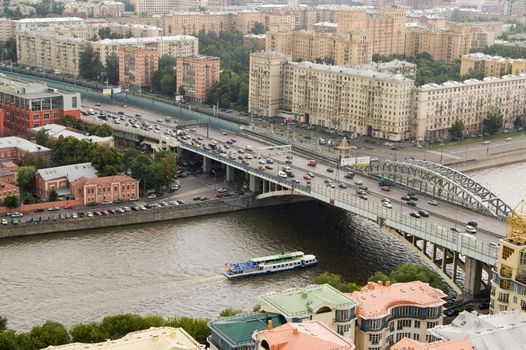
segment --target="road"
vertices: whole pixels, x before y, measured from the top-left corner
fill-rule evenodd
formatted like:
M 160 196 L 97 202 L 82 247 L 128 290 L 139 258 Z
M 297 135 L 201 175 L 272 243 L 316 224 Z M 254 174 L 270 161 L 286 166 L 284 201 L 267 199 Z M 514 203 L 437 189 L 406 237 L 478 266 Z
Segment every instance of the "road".
M 419 194 L 418 208 L 411 207 L 401 202 L 401 197 L 407 193 L 404 189 L 393 187 L 390 192 L 382 191 L 374 180 L 358 175 L 353 180 L 344 178 L 342 172 L 329 173 L 326 165 L 319 164 L 314 168 L 307 165 L 308 159 L 295 154 L 290 165 L 298 180 L 304 184 L 303 176 L 308 172 L 314 172 L 315 176 L 312 181 L 312 185 L 325 186 L 325 179 L 330 179 L 336 186 L 335 191 L 343 191 L 357 197 L 355 182 L 360 181 L 369 188 L 368 201 L 380 205 L 382 197 L 392 200 L 394 210 L 400 210 L 405 214 L 409 215 L 409 213 L 418 209 L 425 209 L 432 215 L 428 218 L 420 218 L 446 228 L 457 227 L 461 231 L 465 231 L 464 225 L 470 220 L 475 220 L 482 231 L 472 236 L 478 241 L 486 243 L 497 243 L 497 236 L 505 236 L 505 223 L 495 219 L 474 212 L 468 209 L 440 201 L 438 207 L 428 204 L 433 198 Z M 247 152 L 239 153 L 240 149 L 244 150 L 249 145 L 256 149 L 270 146 L 267 142 L 257 141 L 238 135 L 232 135 L 221 130 L 210 128 L 208 132 L 208 139 L 206 128 L 197 128 L 190 129 L 196 131 L 188 131 L 188 136 L 195 139 L 199 137 L 203 139 L 202 143 L 206 144 L 214 140 L 223 145 L 230 139 L 234 138 L 236 141 L 228 152 L 234 152 L 237 157 Z M 88 103 L 87 107 L 102 109 L 113 114 L 122 111 L 129 115 L 141 114 L 141 121 L 147 121 L 151 124 L 159 124 L 159 134 L 173 129 L 176 118 L 172 117 L 173 121 L 169 123 L 164 121 L 165 115 L 133 107 L 124 108 L 120 106 L 110 105 L 96 106 Z M 278 156 L 272 156 L 274 163 L 274 169 L 265 171 L 277 176 L 286 161 L 286 157 L 293 154 L 283 154 Z M 249 164 L 257 169 L 260 165 L 257 158 L 247 159 Z M 338 183 L 344 183 L 348 188 L 343 190 L 338 187 Z M 155 120 L 164 120 L 158 123 Z M 484 230 L 491 232 L 485 234 Z

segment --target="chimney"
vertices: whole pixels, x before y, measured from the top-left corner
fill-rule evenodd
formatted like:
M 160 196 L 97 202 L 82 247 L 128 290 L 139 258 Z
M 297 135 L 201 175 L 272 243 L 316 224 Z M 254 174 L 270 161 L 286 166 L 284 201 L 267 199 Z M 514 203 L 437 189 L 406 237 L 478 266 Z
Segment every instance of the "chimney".
M 293 335 L 298 335 L 299 333 L 298 329 L 295 327 L 293 329 Z
M 383 286 L 383 281 L 380 280 L 377 282 L 379 286 Z
M 267 328 L 269 331 L 272 330 L 272 321 L 270 318 L 267 323 Z
M 368 282 L 368 290 L 373 290 L 374 288 L 374 282 Z
M 389 280 L 387 281 L 386 282 L 386 287 L 390 287 L 391 283 Z

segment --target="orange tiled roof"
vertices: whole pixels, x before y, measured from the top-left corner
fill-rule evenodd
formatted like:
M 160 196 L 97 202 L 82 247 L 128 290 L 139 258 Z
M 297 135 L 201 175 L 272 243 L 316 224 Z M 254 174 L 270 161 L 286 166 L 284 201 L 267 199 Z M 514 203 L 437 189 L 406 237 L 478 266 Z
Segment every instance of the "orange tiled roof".
M 258 344 L 264 340 L 269 344 L 271 349 L 288 350 L 354 350 L 355 347 L 351 339 L 341 336 L 329 328 L 324 323 L 317 321 L 308 321 L 301 323 L 287 323 L 273 329 L 256 332 L 253 334 L 253 338 Z
M 386 285 L 370 282 L 362 290 L 348 294 L 358 305 L 357 310 L 357 315 L 362 318 L 367 319 L 374 319 L 386 316 L 391 308 L 403 305 L 413 305 L 423 307 L 436 307 L 444 304 L 446 302 L 441 299 L 447 296 L 440 290 L 432 287 L 428 284 L 420 281 L 412 281 L 414 282 L 396 283 L 390 286 L 389 281 Z
M 422 343 L 418 341 L 408 338 L 404 338 L 395 344 L 391 348 L 391 350 L 473 350 L 473 344 L 470 339 L 467 337 L 462 339 L 442 341 L 438 341 L 430 343 Z

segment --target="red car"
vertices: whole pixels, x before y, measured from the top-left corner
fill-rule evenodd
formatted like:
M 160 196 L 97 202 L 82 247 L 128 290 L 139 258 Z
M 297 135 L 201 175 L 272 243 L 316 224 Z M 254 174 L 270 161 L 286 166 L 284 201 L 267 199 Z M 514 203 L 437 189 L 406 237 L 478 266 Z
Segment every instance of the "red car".
M 310 179 L 312 178 L 308 175 L 304 175 L 303 178 L 308 181 L 312 180 Z
M 72 205 L 67 205 L 63 208 L 66 209 L 73 209 L 76 208 Z

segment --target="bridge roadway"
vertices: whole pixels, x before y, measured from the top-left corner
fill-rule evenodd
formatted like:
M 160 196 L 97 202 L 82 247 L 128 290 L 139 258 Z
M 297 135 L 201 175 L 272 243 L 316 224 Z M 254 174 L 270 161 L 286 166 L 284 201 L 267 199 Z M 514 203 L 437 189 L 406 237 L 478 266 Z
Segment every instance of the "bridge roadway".
M 440 200 L 438 207 L 427 204 L 433 198 L 419 193 L 418 207 L 427 210 L 430 214 L 429 218 L 414 219 L 408 215 L 417 208 L 408 206 L 400 200 L 402 195 L 408 193 L 401 188 L 394 186 L 390 192 L 382 191 L 373 179 L 358 175 L 352 180 L 343 177 L 344 172 L 340 170 L 332 173 L 327 172 L 328 165 L 320 163 L 315 167 L 307 166 L 308 158 L 297 154 L 293 155 L 291 167 L 300 183 L 296 184 L 290 179 L 283 179 L 278 177 L 278 173 L 285 164 L 287 154 L 268 157 L 274 160 L 274 169 L 262 171 L 258 170 L 259 164 L 256 158 L 248 160 L 248 165 L 242 164 L 240 160 L 225 159 L 216 153 L 210 153 L 203 149 L 194 147 L 188 144 L 184 140 L 180 140 L 182 148 L 208 157 L 263 178 L 265 174 L 269 176 L 268 180 L 272 182 L 279 181 L 286 187 L 296 187 L 301 193 L 312 196 L 313 192 L 319 193 L 318 198 L 327 202 L 331 199 L 340 198 L 340 201 L 335 201 L 335 205 L 346 209 L 344 202 L 352 203 L 357 206 L 367 205 L 378 213 L 374 216 L 399 215 L 398 220 L 406 221 L 411 225 L 433 225 L 444 228 L 449 240 L 454 240 L 456 235 L 466 241 L 470 241 L 479 246 L 479 250 L 492 250 L 484 257 L 484 262 L 494 265 L 495 245 L 505 233 L 505 223 L 498 220 Z M 236 157 L 240 155 L 237 151 L 249 145 L 255 149 L 268 147 L 269 143 L 265 140 L 256 140 L 237 134 L 226 133 L 221 130 L 210 128 L 207 135 L 207 129 L 203 127 L 196 127 L 194 132 L 189 132 L 189 136 L 194 138 L 202 137 L 205 144 L 216 140 L 220 145 L 233 138 L 236 140 L 231 150 L 236 150 Z M 114 128 L 136 133 L 148 134 L 155 138 L 174 138 L 166 135 L 159 135 L 164 131 L 173 129 L 174 124 L 166 122 L 158 123 L 154 121 L 159 118 L 159 114 L 149 116 L 142 113 L 142 119 L 161 126 L 161 130 L 156 132 L 146 131 L 108 123 Z M 475 235 L 451 232 L 448 228 L 455 227 L 465 232 L 465 223 L 470 220 L 478 221 L 478 231 Z M 359 180 L 369 188 L 367 201 L 358 198 L 355 184 Z M 315 174 L 312 183 L 311 192 L 303 191 L 299 188 L 306 188 L 306 183 L 302 176 L 311 171 Z M 387 198 L 391 200 L 394 208 L 390 209 L 381 207 L 381 198 Z M 336 185 L 336 189 L 329 189 L 324 182 L 327 177 Z M 89 117 L 82 117 L 92 122 L 101 123 L 97 118 Z M 348 189 L 342 189 L 338 187 L 339 182 L 347 185 Z M 112 108 L 112 113 L 117 112 Z

